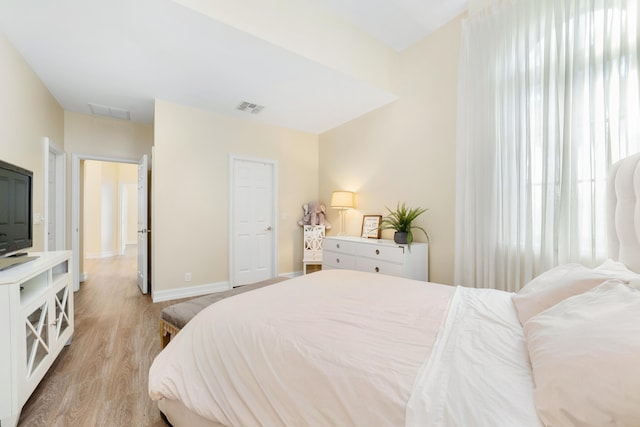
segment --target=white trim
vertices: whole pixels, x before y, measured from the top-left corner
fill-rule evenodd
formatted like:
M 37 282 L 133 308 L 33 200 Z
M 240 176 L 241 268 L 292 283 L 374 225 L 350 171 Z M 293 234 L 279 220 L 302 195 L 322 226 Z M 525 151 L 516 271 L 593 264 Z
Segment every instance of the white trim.
M 153 303 L 171 300 L 204 295 L 219 292 L 230 290 L 229 282 L 216 282 L 218 283 L 213 283 L 194 286 L 162 290 L 154 290 L 152 297 Z
M 71 202 L 72 206 L 72 247 L 74 287 L 74 291 L 78 291 L 80 287 L 79 257 L 79 244 L 80 196 L 80 161 L 85 160 L 91 160 L 107 162 L 123 163 L 138 164 L 139 159 L 133 159 L 117 158 L 89 155 L 86 154 L 72 153 L 72 163 L 71 167 L 72 171 L 72 198 Z
M 272 217 L 273 221 L 272 228 L 273 233 L 272 246 L 272 254 L 271 277 L 278 276 L 278 267 L 279 243 L 278 238 L 279 232 L 277 210 L 278 212 L 278 160 L 242 156 L 231 154 L 229 156 L 229 183 L 228 210 L 229 214 L 228 218 L 229 230 L 229 283 L 235 283 L 234 248 L 234 228 L 235 224 L 234 217 L 233 200 L 234 178 L 234 162 L 239 161 L 262 163 L 272 164 Z
M 43 142 L 44 162 L 43 166 L 44 188 L 43 227 L 43 251 L 49 251 L 49 241 L 48 237 L 49 231 L 49 218 L 50 214 L 49 209 L 49 158 L 51 153 L 55 154 L 56 169 L 55 184 L 56 188 L 55 219 L 55 235 L 56 237 L 54 250 L 64 250 L 67 248 L 66 237 L 66 155 L 63 149 L 48 137 L 43 137 Z
M 79 262 L 79 195 L 80 165 L 80 157 L 76 154 L 72 154 L 72 243 L 73 273 L 74 281 L 73 286 L 74 292 L 79 291 L 81 279 L 80 281 Z
M 148 279 L 150 282 L 155 276 L 156 271 L 155 270 L 156 265 L 155 260 L 155 249 L 154 251 L 155 240 L 152 236 L 152 229 L 148 226 L 153 225 L 148 223 L 147 228 L 149 229 L 148 238 L 152 238 L 148 247 L 150 251 L 147 255 L 147 262 L 151 262 L 151 267 L 147 269 L 149 275 Z M 147 182 L 148 189 L 152 190 L 148 192 L 148 208 L 152 210 L 147 212 L 148 218 L 155 220 L 155 200 L 154 196 L 155 192 L 155 175 L 152 171 L 151 176 L 151 180 Z M 153 165 L 155 149 L 155 146 L 151 146 L 151 155 L 148 160 L 148 167 L 151 172 L 153 169 Z M 154 296 L 156 292 L 154 286 L 150 286 L 150 290 L 152 301 L 154 300 Z

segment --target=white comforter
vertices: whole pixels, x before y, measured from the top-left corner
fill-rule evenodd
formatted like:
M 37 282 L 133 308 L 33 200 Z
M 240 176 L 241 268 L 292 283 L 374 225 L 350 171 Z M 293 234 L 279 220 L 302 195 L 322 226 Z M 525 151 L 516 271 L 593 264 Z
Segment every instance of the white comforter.
M 152 398 L 176 400 L 204 418 L 230 426 L 531 426 L 539 426 L 533 403 L 531 371 L 521 330 L 508 294 L 504 292 L 458 288 L 366 273 L 329 269 L 220 301 L 197 315 L 156 358 L 149 373 L 149 391 Z
M 406 404 L 420 366 L 430 353 L 454 292 L 452 287 L 375 274 L 340 270 L 329 270 L 314 273 L 222 300 L 205 309 L 192 319 L 157 357 L 149 372 L 149 389 L 151 398 L 179 400 L 183 405 L 205 418 L 229 426 L 400 426 L 404 424 Z
M 524 336 L 509 293 L 486 289 L 473 289 L 458 287 L 452 302 L 445 325 L 439 335 L 430 358 L 421 366 L 407 409 L 406 427 L 470 426 L 481 427 L 514 427 L 541 426 L 534 404 L 533 388 L 534 384 Z

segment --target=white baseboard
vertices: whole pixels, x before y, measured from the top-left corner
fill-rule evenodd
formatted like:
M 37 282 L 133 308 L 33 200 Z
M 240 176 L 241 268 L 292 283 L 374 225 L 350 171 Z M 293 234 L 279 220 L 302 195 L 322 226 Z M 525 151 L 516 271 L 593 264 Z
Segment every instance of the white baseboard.
M 190 297 L 192 297 L 225 291 L 230 289 L 229 283 L 227 281 L 215 283 L 185 287 L 163 290 L 152 291 L 152 299 L 154 303 L 159 302 Z

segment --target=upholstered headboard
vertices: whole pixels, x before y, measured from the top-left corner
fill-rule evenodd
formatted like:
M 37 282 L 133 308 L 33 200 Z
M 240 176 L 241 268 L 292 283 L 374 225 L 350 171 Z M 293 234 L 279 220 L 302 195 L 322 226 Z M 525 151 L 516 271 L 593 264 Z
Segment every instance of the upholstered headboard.
M 640 152 L 619 161 L 612 166 L 609 173 L 608 186 L 608 245 L 609 257 L 622 263 L 635 272 L 640 272 Z

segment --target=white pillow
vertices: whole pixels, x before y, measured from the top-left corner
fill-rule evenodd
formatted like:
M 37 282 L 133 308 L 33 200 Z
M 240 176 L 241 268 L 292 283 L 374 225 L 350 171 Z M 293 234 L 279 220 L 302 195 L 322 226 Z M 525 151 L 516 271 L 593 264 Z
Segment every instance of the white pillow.
M 583 266 L 579 264 L 566 264 L 551 269 L 541 274 L 529 282 L 517 293 L 513 295 L 512 299 L 517 311 L 520 322 L 523 326 L 530 318 L 567 298 L 587 291 L 611 278 L 607 274 Z
M 524 330 L 535 382 L 535 401 L 538 414 L 546 426 L 640 426 L 640 291 L 631 288 L 617 280 L 611 280 L 585 293 L 571 297 L 530 319 L 524 326 Z
M 627 282 L 630 286 L 640 290 L 640 274 L 634 272 L 628 269 L 625 264 L 615 261 L 611 259 L 607 259 L 604 263 L 594 269 L 596 272 L 603 273 L 612 278 L 617 278 Z

